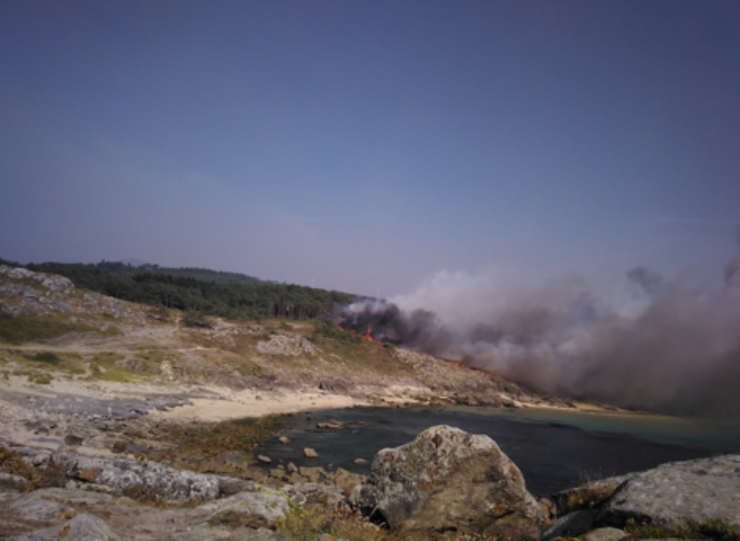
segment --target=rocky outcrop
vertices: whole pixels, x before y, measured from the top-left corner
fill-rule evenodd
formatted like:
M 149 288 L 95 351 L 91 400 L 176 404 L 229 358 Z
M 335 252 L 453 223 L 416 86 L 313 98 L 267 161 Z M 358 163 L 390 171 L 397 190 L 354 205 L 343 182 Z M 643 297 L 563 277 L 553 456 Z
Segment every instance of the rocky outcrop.
M 182 541 L 207 541 L 219 539 L 284 540 L 284 536 L 271 531 L 278 520 L 285 520 L 290 508 L 287 497 L 281 493 L 273 493 L 263 489 L 243 492 L 195 507 L 164 509 L 138 504 L 128 498 L 79 490 L 45 489 L 26 494 L 17 494 L 7 503 L 0 505 L 0 537 L 5 538 L 4 534 L 18 541 L 90 541 L 132 539 L 143 541 L 177 540 Z
M 257 350 L 262 353 L 277 355 L 284 355 L 296 357 L 302 355 L 316 355 L 316 348 L 307 340 L 301 336 L 297 335 L 286 335 L 276 334 L 271 336 L 269 341 L 262 341 L 257 343 Z
M 110 526 L 104 521 L 95 515 L 88 513 L 82 513 L 75 516 L 65 523 L 61 525 L 48 528 L 17 537 L 15 541 L 56 541 L 62 539 L 72 541 L 98 541 L 102 540 L 111 541 L 121 541 L 121 537 L 111 530 Z
M 134 494 L 141 497 L 173 503 L 201 502 L 216 499 L 220 494 L 220 482 L 217 476 L 176 469 L 153 462 L 141 462 L 120 458 L 111 458 L 83 455 L 67 452 L 58 452 L 53 454 L 51 461 L 55 464 L 65 465 L 67 476 L 80 482 L 103 486 L 115 493 Z
M 375 510 L 391 528 L 414 531 L 447 531 L 451 530 L 516 539 L 539 538 L 539 527 L 546 519 L 536 500 L 526 489 L 522 473 L 489 437 L 469 434 L 459 429 L 447 426 L 436 426 L 423 431 L 413 442 L 397 448 L 381 450 L 373 461 L 371 474 L 366 483 L 356 488 L 352 495 L 352 503 L 367 512 Z
M 73 284 L 67 277 L 36 272 L 20 267 L 9 267 L 4 265 L 0 265 L 0 274 L 4 275 L 8 278 L 21 281 L 29 281 L 38 283 L 42 287 L 52 291 L 59 291 L 68 292 L 74 288 Z
M 543 531 L 542 537 L 545 541 L 559 537 L 582 537 L 586 539 L 619 539 L 626 536 L 624 528 L 639 536 L 695 538 L 723 538 L 740 533 L 740 455 L 727 455 L 718 457 L 681 462 L 668 463 L 647 471 L 603 480 L 566 491 L 555 496 L 562 509 L 570 495 L 570 500 L 589 500 L 590 508 L 575 511 L 560 518 Z M 591 499 L 588 494 L 599 494 L 599 498 Z
M 668 463 L 634 476 L 620 486 L 602 508 L 597 518 L 598 523 L 621 528 L 631 518 L 638 524 L 644 523 L 670 530 L 677 530 L 714 521 L 721 521 L 740 530 L 740 455 L 727 455 L 714 458 Z
M 541 535 L 542 541 L 550 541 L 554 539 L 561 538 L 579 537 L 593 529 L 595 519 L 599 511 L 595 509 L 581 509 L 565 515 L 557 519 L 544 530 Z
M 96 293 L 78 291 L 69 279 L 58 275 L 36 272 L 20 267 L 11 267 L 0 264 L 0 309 L 14 315 L 40 315 L 63 314 L 70 318 L 81 320 L 88 320 L 95 316 L 107 315 L 142 323 L 146 321 L 145 312 L 138 306 Z

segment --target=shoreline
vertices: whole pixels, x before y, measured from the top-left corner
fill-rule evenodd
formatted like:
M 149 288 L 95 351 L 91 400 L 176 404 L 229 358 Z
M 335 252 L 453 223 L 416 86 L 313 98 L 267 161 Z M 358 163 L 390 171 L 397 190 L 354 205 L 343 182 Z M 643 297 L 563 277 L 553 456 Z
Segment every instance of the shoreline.
M 8 399 L 8 395 L 24 394 L 29 401 L 57 398 L 64 400 L 141 400 L 148 401 L 171 398 L 180 402 L 161 409 L 152 409 L 148 415 L 165 420 L 212 422 L 277 414 L 291 414 L 322 410 L 370 406 L 395 408 L 402 407 L 446 407 L 460 405 L 452 397 L 431 395 L 428 391 L 420 400 L 419 387 L 407 385 L 396 385 L 380 389 L 376 387 L 357 387 L 352 394 L 315 389 L 280 387 L 265 390 L 253 389 L 236 390 L 214 385 L 192 385 L 172 382 L 163 384 L 141 383 L 120 383 L 94 379 L 65 376 L 54 378 L 49 384 L 37 384 L 20 375 L 7 374 L 0 381 L 0 419 L 7 419 L 6 412 L 14 406 L 28 411 L 26 403 L 22 406 Z M 656 413 L 630 410 L 579 401 L 571 401 L 572 407 L 543 403 L 530 403 L 511 399 L 509 405 L 499 407 L 510 411 L 548 410 L 564 412 L 634 417 L 639 416 L 662 417 L 669 419 L 684 419 Z M 496 408 L 496 406 L 468 406 L 472 408 Z

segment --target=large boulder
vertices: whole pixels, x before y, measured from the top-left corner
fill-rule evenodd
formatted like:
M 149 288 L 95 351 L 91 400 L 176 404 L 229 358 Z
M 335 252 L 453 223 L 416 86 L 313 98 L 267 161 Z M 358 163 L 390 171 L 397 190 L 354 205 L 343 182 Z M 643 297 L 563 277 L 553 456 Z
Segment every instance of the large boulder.
M 638 527 L 644 524 L 660 528 L 667 532 L 719 528 L 726 526 L 740 530 L 740 455 L 727 455 L 718 457 L 681 462 L 668 463 L 634 476 L 622 484 L 604 505 L 596 520 L 597 524 L 622 528 L 631 518 Z
M 220 497 L 222 480 L 217 476 L 176 469 L 153 462 L 140 462 L 127 459 L 85 455 L 67 452 L 56 452 L 52 457 L 52 463 L 65 465 L 67 476 L 81 482 L 106 487 L 114 492 L 126 494 L 141 499 L 161 500 L 172 503 L 194 503 L 212 500 Z
M 373 462 L 371 473 L 365 484 L 358 486 L 352 494 L 352 503 L 366 512 L 376 511 L 391 528 L 412 531 L 457 531 L 516 539 L 538 539 L 539 527 L 546 519 L 536 500 L 526 489 L 524 479 L 519 469 L 501 450 L 493 440 L 484 435 L 473 435 L 450 426 L 436 426 L 424 430 L 413 442 L 394 449 L 384 449 L 377 454 Z

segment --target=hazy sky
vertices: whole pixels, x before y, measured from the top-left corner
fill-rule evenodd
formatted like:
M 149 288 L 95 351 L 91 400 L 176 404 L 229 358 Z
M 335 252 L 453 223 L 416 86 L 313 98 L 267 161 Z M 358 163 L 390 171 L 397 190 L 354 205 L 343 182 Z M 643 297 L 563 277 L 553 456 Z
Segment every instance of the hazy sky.
M 0 3 L 0 257 L 23 262 L 137 259 L 169 266 L 197 266 L 243 272 L 257 277 L 369 294 L 390 295 L 407 291 L 437 271 L 478 273 L 495 268 L 542 278 L 575 273 L 597 282 L 615 280 L 638 264 L 667 274 L 689 271 L 700 280 L 721 282 L 722 265 L 738 252 L 733 231 L 740 219 L 740 3 L 736 0 L 504 1 L 382 1 L 53 1 L 5 0 Z

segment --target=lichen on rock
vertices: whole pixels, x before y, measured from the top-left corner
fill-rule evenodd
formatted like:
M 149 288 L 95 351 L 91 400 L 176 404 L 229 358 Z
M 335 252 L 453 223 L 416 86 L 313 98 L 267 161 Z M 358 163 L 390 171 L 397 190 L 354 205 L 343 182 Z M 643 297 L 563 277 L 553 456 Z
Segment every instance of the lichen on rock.
M 520 539 L 539 538 L 539 527 L 546 519 L 534 497 L 526 490 L 524 479 L 520 471 L 491 438 L 480 435 L 473 435 L 449 426 L 435 426 L 423 431 L 413 442 L 394 449 L 384 449 L 377 454 L 372 465 L 372 471 L 366 483 L 356 488 L 352 495 L 352 503 L 366 512 L 375 510 L 391 528 L 414 531 L 443 531 L 454 530 L 477 534 L 511 536 Z

